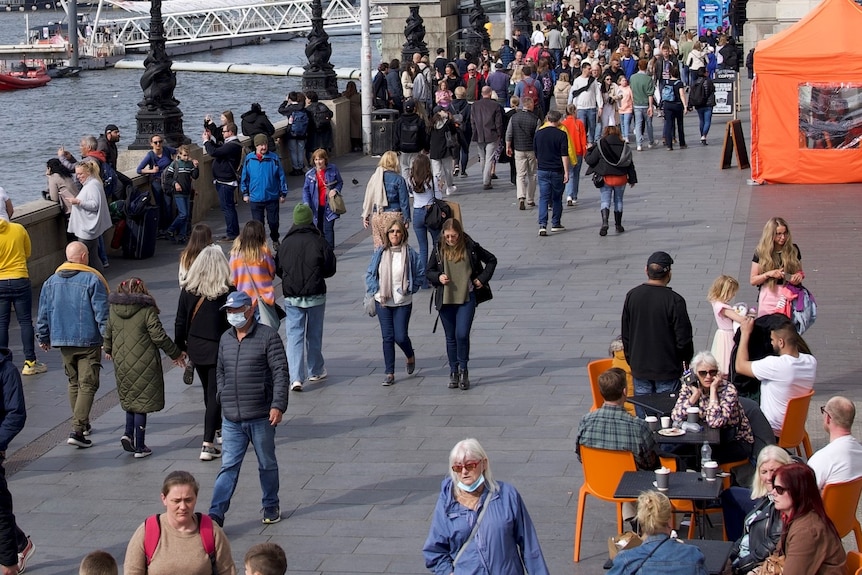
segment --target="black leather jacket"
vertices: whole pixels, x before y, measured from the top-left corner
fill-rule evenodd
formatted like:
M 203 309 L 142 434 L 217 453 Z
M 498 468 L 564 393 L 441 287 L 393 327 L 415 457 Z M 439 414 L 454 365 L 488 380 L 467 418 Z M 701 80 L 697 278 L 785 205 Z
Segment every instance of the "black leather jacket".
M 746 520 L 754 513 L 759 513 L 758 517 L 750 525 L 747 530 L 748 536 L 748 554 L 739 557 L 741 539 L 735 542 L 731 551 L 732 564 L 734 574 L 746 574 L 762 563 L 774 550 L 779 540 L 783 525 L 780 514 L 768 497 L 762 497 L 758 502 L 753 510 L 746 516 Z

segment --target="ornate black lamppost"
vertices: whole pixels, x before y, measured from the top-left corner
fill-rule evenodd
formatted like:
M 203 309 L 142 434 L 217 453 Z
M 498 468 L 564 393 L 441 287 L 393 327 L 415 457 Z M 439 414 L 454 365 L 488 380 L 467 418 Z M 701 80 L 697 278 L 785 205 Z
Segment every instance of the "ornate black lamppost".
M 515 29 L 519 29 L 526 38 L 529 38 L 532 32 L 532 24 L 530 12 L 530 8 L 528 0 L 514 0 L 512 6 L 513 33 Z
M 143 99 L 138 103 L 139 109 L 136 115 L 137 128 L 135 141 L 128 147 L 132 149 L 150 149 L 150 137 L 155 134 L 162 134 L 169 144 L 175 146 L 191 142 L 184 136 L 182 121 L 183 114 L 178 107 L 179 101 L 173 96 L 176 85 L 176 75 L 171 69 L 172 62 L 166 52 L 164 30 L 161 12 L 161 0 L 151 0 L 149 37 L 150 49 L 144 62 L 145 70 L 140 79 L 140 84 L 143 91 Z
M 305 51 L 308 63 L 302 76 L 303 91 L 314 90 L 321 100 L 338 98 L 339 94 L 337 83 L 337 76 L 332 65 L 329 60 L 332 53 L 332 48 L 329 42 L 329 37 L 324 28 L 323 23 L 321 0 L 312 0 L 312 16 L 311 20 L 312 28 L 308 35 Z
M 471 27 L 475 33 L 481 37 L 481 43 L 479 52 L 472 54 L 477 57 L 482 48 L 491 51 L 491 43 L 489 35 L 485 26 L 488 24 L 489 20 L 479 0 L 474 0 L 474 4 L 469 13 L 469 19 Z
M 409 6 L 410 14 L 406 20 L 406 25 L 404 31 L 404 35 L 407 40 L 402 46 L 402 62 L 411 62 L 414 54 L 419 53 L 425 56 L 429 55 L 429 51 L 426 43 L 424 39 L 426 32 L 423 20 L 419 13 L 419 5 Z

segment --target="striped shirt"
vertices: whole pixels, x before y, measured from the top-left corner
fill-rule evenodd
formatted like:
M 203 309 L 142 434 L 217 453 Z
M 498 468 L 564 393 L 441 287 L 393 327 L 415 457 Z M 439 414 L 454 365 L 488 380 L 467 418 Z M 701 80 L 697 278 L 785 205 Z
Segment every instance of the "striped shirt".
M 264 302 L 271 305 L 275 303 L 275 295 L 273 285 L 275 270 L 274 260 L 266 247 L 265 251 L 263 260 L 258 262 L 247 262 L 235 255 L 231 255 L 230 260 L 231 278 L 237 290 L 247 293 L 255 303 L 259 294 Z

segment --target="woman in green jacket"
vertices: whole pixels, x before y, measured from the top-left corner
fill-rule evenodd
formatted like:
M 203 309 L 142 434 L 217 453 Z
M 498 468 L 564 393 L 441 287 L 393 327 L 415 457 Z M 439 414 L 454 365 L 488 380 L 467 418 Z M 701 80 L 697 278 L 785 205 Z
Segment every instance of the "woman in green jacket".
M 165 407 L 164 382 L 160 350 L 164 350 L 178 366 L 184 367 L 186 354 L 168 337 L 159 318 L 159 308 L 141 279 L 134 277 L 120 283 L 117 292 L 109 295 L 110 312 L 104 340 L 105 359 L 115 360 L 115 374 L 121 407 L 126 413 L 125 432 L 120 441 L 125 451 L 134 453 L 134 458 L 144 458 L 152 453 L 144 441 L 147 413 L 159 411 Z

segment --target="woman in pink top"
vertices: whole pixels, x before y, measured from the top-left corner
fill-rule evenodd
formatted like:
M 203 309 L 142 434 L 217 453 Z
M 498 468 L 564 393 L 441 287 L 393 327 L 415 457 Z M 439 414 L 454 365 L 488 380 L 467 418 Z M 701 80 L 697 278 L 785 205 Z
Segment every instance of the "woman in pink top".
M 238 290 L 247 293 L 256 305 L 259 299 L 269 306 L 275 306 L 275 294 L 273 286 L 273 280 L 275 272 L 275 265 L 273 257 L 267 245 L 265 229 L 262 223 L 255 220 L 246 223 L 240 234 L 235 240 L 230 253 L 231 280 Z M 279 325 L 272 325 L 268 314 L 260 313 L 260 321 L 278 331 Z
M 628 79 L 623 74 L 619 80 L 619 84 L 618 91 L 621 95 L 618 105 L 618 112 L 620 116 L 621 129 L 623 141 L 628 142 L 629 133 L 633 115 L 633 98 L 632 91 L 630 87 Z

